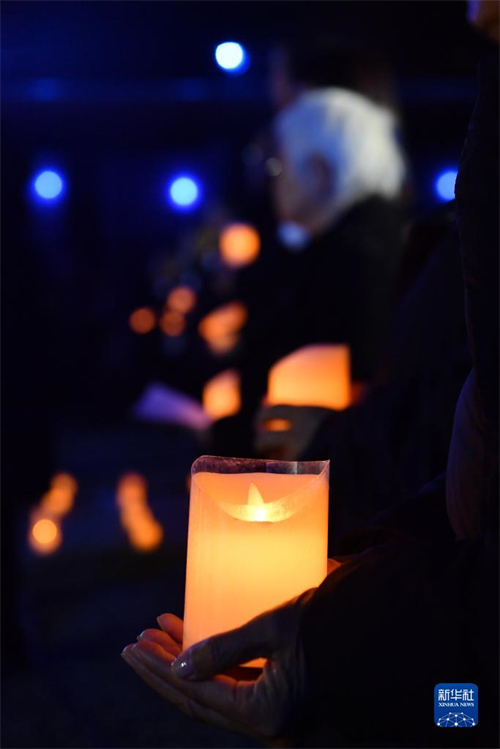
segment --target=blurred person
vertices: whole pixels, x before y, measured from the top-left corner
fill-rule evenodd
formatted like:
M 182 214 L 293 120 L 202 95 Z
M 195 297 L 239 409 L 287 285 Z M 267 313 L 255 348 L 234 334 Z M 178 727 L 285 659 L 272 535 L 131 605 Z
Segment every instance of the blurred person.
M 237 420 L 218 424 L 214 433 L 216 449 L 224 453 L 230 446 L 242 453 L 251 450 L 251 422 L 266 388 L 267 371 L 278 359 L 309 343 L 347 343 L 351 349 L 353 378 L 366 383 L 373 377 L 384 342 L 395 299 L 395 286 L 399 270 L 405 218 L 405 208 L 402 193 L 407 174 L 406 161 L 398 139 L 396 120 L 389 110 L 352 91 L 332 87 L 306 91 L 280 112 L 274 122 L 275 152 L 266 162 L 273 172 L 271 188 L 281 247 L 274 253 L 273 263 L 249 271 L 241 296 L 249 310 L 249 322 L 244 331 L 244 352 L 240 362 L 244 408 Z
M 454 215 L 455 203 L 449 203 L 427 219 L 417 223 L 410 235 L 406 248 L 407 264 L 412 269 L 403 273 L 404 292 L 396 310 L 385 354 L 373 383 L 360 400 L 343 411 L 313 407 L 298 407 L 283 405 L 261 408 L 257 415 L 255 445 L 258 452 L 269 457 L 292 460 L 318 456 L 329 458 L 334 469 L 332 475 L 329 542 L 332 550 L 340 537 L 399 499 L 415 492 L 423 485 L 445 470 L 456 402 L 462 386 L 470 370 L 470 356 L 467 349 L 462 277 Z M 284 431 L 268 431 L 265 424 L 272 419 L 285 419 L 291 427 Z
M 446 507 L 441 526 L 397 522 L 401 506 L 379 518 L 352 542 L 341 565 L 331 572 L 322 585 L 232 631 L 214 636 L 182 652 L 182 621 L 169 614 L 159 617 L 160 630 L 146 630 L 122 653 L 125 660 L 148 685 L 189 715 L 229 730 L 240 731 L 272 745 L 341 746 L 498 746 L 498 249 L 499 245 L 498 54 L 481 62 L 480 90 L 460 166 L 456 192 L 468 335 L 473 367 L 458 400 L 446 479 Z M 472 683 L 479 695 L 479 720 L 466 731 L 448 732 L 431 722 L 434 687 L 445 681 L 451 684 Z M 261 675 L 255 681 L 229 673 L 231 668 L 260 655 L 269 659 Z M 434 488 L 428 486 L 411 504 L 426 504 Z

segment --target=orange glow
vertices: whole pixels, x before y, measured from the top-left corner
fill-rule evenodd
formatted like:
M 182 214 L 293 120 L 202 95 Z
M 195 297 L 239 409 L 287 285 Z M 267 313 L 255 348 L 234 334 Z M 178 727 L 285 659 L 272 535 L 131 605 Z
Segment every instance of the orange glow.
M 176 311 L 167 311 L 162 316 L 160 322 L 160 327 L 164 334 L 171 337 L 175 337 L 180 335 L 184 332 L 186 325 L 185 319 L 183 315 Z
M 138 334 L 146 334 L 152 331 L 156 324 L 156 316 L 152 309 L 146 307 L 138 309 L 131 314 L 129 318 L 129 324 L 132 331 Z
M 216 338 L 209 342 L 208 341 L 208 346 L 212 353 L 218 355 L 223 355 L 233 350 L 240 340 L 241 338 L 240 334 L 236 333 L 232 333 L 227 335 Z
M 60 546 L 62 542 L 62 534 L 59 524 L 56 519 L 42 516 L 39 511 L 35 511 L 32 516 L 31 530 L 29 536 L 29 542 L 32 549 L 39 554 L 50 554 L 56 551 Z
M 195 291 L 187 286 L 180 286 L 171 290 L 167 298 L 167 304 L 170 309 L 183 314 L 187 314 L 193 309 L 196 304 L 197 298 Z
M 287 419 L 277 419 L 269 419 L 263 423 L 261 428 L 265 431 L 274 432 L 287 431 L 292 428 L 292 422 Z
M 161 526 L 156 520 L 143 517 L 140 521 L 136 522 L 130 529 L 129 538 L 131 545 L 138 551 L 151 551 L 160 546 L 163 540 L 163 530 Z
M 240 223 L 235 223 L 224 228 L 220 235 L 219 241 L 220 253 L 223 260 L 226 265 L 236 268 L 245 266 L 254 262 L 257 258 L 260 252 L 260 248 L 261 244 L 259 235 L 255 228 L 249 225 Z
M 284 404 L 302 406 L 317 406 L 339 410 L 347 408 L 351 403 L 350 372 L 350 354 L 348 345 L 310 345 L 298 350 L 276 363 L 269 371 L 267 401 L 268 405 Z
M 198 329 L 200 336 L 206 341 L 210 348 L 215 353 L 225 353 L 230 350 L 235 346 L 239 339 L 238 333 L 246 323 L 248 318 L 248 312 L 246 306 L 240 302 L 235 301 L 227 304 L 216 309 L 203 318 L 199 324 Z
M 240 377 L 237 371 L 231 369 L 220 373 L 207 382 L 203 389 L 202 399 L 204 408 L 207 414 L 215 420 L 236 414 L 241 409 Z
M 78 485 L 75 479 L 69 474 L 60 473 L 54 476 L 51 481 L 51 488 L 42 498 L 40 506 L 50 514 L 58 517 L 62 517 L 70 512 L 74 504 L 74 497 L 78 489 Z
M 163 539 L 163 530 L 160 524 L 155 519 L 151 510 L 148 506 L 147 495 L 147 484 L 145 480 L 140 474 L 131 473 L 125 475 L 120 479 L 117 490 L 116 502 L 120 510 L 120 522 L 127 534 L 132 547 L 141 552 L 151 551 L 159 546 Z

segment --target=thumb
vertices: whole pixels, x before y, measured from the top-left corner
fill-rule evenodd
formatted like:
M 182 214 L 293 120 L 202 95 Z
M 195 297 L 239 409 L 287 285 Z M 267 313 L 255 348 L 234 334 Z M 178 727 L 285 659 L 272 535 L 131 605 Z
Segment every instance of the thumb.
M 208 679 L 255 658 L 260 657 L 270 657 L 275 647 L 275 639 L 272 635 L 272 619 L 273 611 L 268 614 L 262 615 L 240 627 L 221 634 L 210 637 L 190 647 L 179 655 L 172 665 L 173 672 L 178 678 L 195 680 Z
M 291 601 L 256 617 L 243 626 L 206 639 L 192 646 L 179 655 L 172 665 L 173 672 L 179 678 L 196 680 L 207 679 L 259 657 L 270 658 L 281 648 L 285 646 L 296 637 L 302 613 L 311 597 L 314 595 L 315 589 L 309 589 Z

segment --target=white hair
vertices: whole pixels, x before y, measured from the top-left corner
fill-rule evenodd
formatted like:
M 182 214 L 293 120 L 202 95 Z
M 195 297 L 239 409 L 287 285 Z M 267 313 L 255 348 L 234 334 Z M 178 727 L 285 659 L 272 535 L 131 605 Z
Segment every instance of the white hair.
M 299 178 L 309 157 L 320 154 L 332 168 L 334 176 L 334 186 L 330 208 L 331 218 L 335 218 L 356 203 L 372 195 L 395 198 L 400 194 L 406 172 L 406 161 L 396 135 L 397 121 L 392 112 L 357 93 L 339 88 L 327 88 L 307 91 L 279 114 L 275 121 L 276 134 L 284 154 L 290 161 Z

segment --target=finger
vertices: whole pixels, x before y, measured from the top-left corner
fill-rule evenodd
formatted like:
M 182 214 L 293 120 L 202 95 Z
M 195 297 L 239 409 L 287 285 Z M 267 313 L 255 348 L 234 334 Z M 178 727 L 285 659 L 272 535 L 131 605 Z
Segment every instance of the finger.
M 332 574 L 330 573 L 337 569 L 341 566 L 342 562 L 338 561 L 337 559 L 329 558 L 327 561 L 327 575 Z
M 251 714 L 253 690 L 255 682 L 243 682 L 239 683 L 233 678 L 220 675 L 210 680 L 197 682 L 178 678 L 171 666 L 174 659 L 160 647 L 152 642 L 144 641 L 125 649 L 123 656 L 125 660 L 138 659 L 158 678 L 168 686 L 182 693 L 187 698 L 225 716 L 227 719 L 245 721 L 245 716 Z
M 147 629 L 140 634 L 137 639 L 139 641 L 150 641 L 155 642 L 167 651 L 176 657 L 181 653 L 181 646 L 176 642 L 167 634 L 161 630 L 153 629 Z
M 274 612 L 270 612 L 254 619 L 241 627 L 222 634 L 211 637 L 187 649 L 177 658 L 172 667 L 177 676 L 184 679 L 207 679 L 259 657 L 270 657 L 276 645 L 275 633 L 273 629 L 273 620 Z
M 144 661 L 133 652 L 123 654 L 124 659 L 144 682 L 153 689 L 162 697 L 191 717 L 229 731 L 244 733 L 255 738 L 260 737 L 253 727 L 227 717 L 193 700 L 155 674 Z
M 176 616 L 170 613 L 166 613 L 157 617 L 157 621 L 162 630 L 171 637 L 178 644 L 182 646 L 183 634 L 183 620 Z

